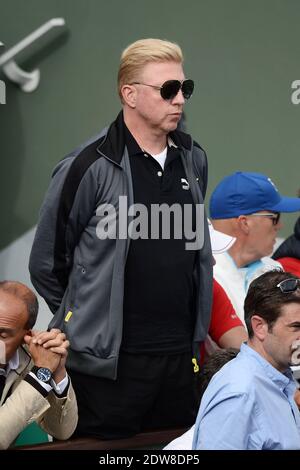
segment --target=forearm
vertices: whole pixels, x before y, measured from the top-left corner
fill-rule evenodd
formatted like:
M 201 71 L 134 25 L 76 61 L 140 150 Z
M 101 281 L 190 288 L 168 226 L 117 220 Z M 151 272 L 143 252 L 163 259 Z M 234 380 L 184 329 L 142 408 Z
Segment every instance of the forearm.
M 42 261 L 41 256 L 43 256 L 42 254 L 38 255 L 35 251 L 32 251 L 29 265 L 31 281 L 36 290 L 45 301 L 53 315 L 57 312 L 63 298 L 65 291 L 64 287 L 60 284 L 56 276 L 52 273 L 50 267 L 49 270 L 44 266 L 42 269 L 39 263 Z
M 244 327 L 245 326 L 237 326 L 233 328 L 232 328 L 226 332 L 220 337 L 218 341 L 218 345 L 222 348 L 226 349 L 227 348 L 233 348 L 240 349 L 242 343 L 246 341 L 247 341 L 248 337 L 247 333 Z

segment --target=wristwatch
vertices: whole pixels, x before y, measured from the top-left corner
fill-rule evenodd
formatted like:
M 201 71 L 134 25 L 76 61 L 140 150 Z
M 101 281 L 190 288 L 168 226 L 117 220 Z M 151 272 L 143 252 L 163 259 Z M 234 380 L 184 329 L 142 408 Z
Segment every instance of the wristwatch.
M 51 378 L 52 380 L 52 372 L 49 368 L 43 367 L 34 366 L 31 370 L 31 372 L 32 372 L 36 375 L 37 379 L 46 384 L 50 384 Z

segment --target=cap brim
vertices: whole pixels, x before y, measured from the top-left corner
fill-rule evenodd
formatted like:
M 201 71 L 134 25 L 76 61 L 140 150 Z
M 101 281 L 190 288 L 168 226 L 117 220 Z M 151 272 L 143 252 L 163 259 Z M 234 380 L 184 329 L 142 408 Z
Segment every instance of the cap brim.
M 236 240 L 236 238 L 223 233 L 216 230 L 209 223 L 209 228 L 210 236 L 212 251 L 213 254 L 219 254 L 229 250 Z
M 275 212 L 295 212 L 300 211 L 300 198 L 284 197 L 283 195 L 280 202 L 272 207 L 268 207 L 267 209 Z

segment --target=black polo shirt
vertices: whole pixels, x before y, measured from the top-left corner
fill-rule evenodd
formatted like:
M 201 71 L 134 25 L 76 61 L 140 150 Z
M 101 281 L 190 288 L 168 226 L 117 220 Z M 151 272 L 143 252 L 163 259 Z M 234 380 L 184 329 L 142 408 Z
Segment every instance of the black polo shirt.
M 195 231 L 195 209 L 178 148 L 168 145 L 166 162 L 163 170 L 160 165 L 153 157 L 142 150 L 127 128 L 125 134 L 126 145 L 128 150 L 132 175 L 135 204 L 139 203 L 147 207 L 149 216 L 148 221 L 148 239 L 131 239 L 125 270 L 124 312 L 122 350 L 132 353 L 169 354 L 185 352 L 190 350 L 193 332 L 194 294 L 193 273 L 196 251 L 185 249 L 186 240 L 182 226 L 183 235 L 181 239 L 174 238 L 174 226 L 171 222 L 170 239 L 162 239 L 162 224 L 160 224 L 159 239 L 151 239 L 151 204 L 164 204 L 170 206 L 175 203 L 180 205 L 189 204 L 193 207 L 192 226 Z

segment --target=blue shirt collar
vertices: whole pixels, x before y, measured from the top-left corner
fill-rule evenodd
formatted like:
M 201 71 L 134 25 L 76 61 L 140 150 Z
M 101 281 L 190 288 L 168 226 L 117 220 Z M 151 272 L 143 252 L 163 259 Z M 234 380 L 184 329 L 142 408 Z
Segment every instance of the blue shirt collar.
M 242 267 L 238 267 L 235 262 L 234 260 L 228 252 L 225 252 L 225 254 L 234 266 L 236 270 L 241 272 L 244 273 L 244 286 L 245 292 L 247 292 L 248 287 L 256 271 L 262 268 L 263 267 L 263 263 L 260 259 L 250 263 Z
M 296 388 L 296 384 L 294 378 L 293 378 L 291 369 L 289 368 L 283 373 L 279 371 L 274 367 L 265 359 L 258 353 L 252 348 L 245 343 L 243 343 L 240 350 L 240 354 L 245 355 L 249 357 L 250 356 L 259 363 L 264 370 L 266 374 L 277 386 L 283 390 L 289 387 L 292 394 Z

